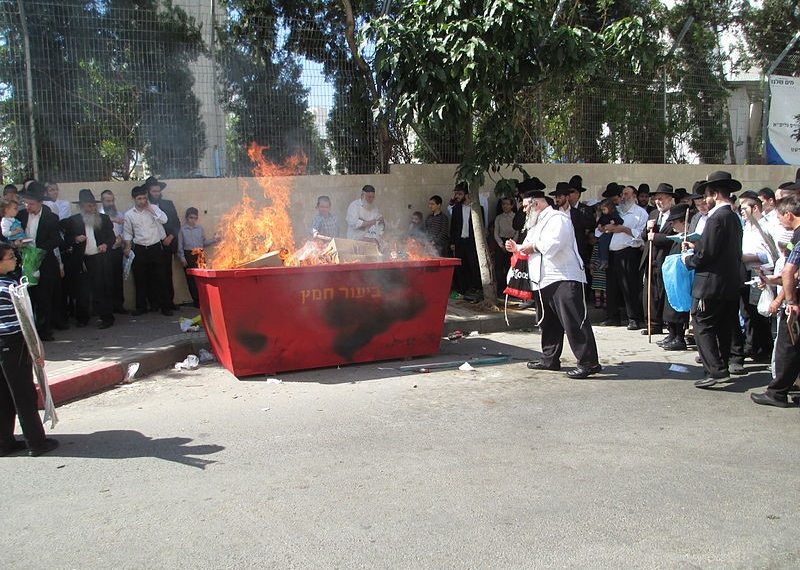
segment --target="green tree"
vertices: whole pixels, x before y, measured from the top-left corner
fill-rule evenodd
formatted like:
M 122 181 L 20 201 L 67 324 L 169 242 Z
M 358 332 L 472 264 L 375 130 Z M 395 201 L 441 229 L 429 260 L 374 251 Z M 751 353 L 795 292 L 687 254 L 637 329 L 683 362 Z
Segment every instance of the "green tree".
M 307 90 L 300 84 L 301 68 L 296 56 L 282 46 L 281 33 L 285 32 L 276 6 L 271 3 L 252 0 L 229 0 L 226 4 L 228 15 L 226 23 L 219 31 L 220 49 L 219 54 L 223 95 L 221 102 L 230 115 L 228 150 L 232 173 L 242 175 L 250 172 L 251 165 L 246 157 L 246 146 L 252 142 L 268 146 L 265 157 L 274 162 L 283 162 L 288 156 L 303 152 L 308 158 L 308 172 L 313 173 L 328 173 L 329 163 L 307 102 Z

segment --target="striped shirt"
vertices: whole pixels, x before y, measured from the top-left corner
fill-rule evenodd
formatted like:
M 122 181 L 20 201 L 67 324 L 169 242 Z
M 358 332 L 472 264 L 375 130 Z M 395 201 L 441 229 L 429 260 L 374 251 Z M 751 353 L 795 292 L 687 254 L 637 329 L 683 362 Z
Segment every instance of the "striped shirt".
M 7 276 L 0 276 L 0 336 L 15 334 L 21 332 L 21 327 L 14 308 L 9 290 L 9 286 L 18 284 L 17 280 Z

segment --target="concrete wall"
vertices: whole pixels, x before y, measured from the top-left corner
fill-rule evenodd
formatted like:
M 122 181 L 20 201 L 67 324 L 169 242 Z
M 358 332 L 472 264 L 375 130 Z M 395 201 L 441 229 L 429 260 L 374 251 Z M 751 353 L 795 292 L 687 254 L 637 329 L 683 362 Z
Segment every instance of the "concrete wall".
M 286 184 L 292 194 L 290 213 L 294 225 L 295 241 L 300 246 L 307 238 L 318 195 L 331 196 L 333 210 L 344 232 L 346 209 L 350 202 L 358 198 L 362 185 L 371 184 L 376 188 L 376 205 L 387 220 L 387 234 L 400 234 L 406 230 L 412 212 L 418 210 L 428 215 L 427 202 L 430 195 L 439 194 L 446 202 L 451 196 L 455 165 L 393 165 L 389 175 L 302 176 L 276 180 Z M 564 181 L 576 174 L 582 175 L 587 190 L 583 199 L 598 198 L 608 182 L 639 184 L 646 181 L 653 190 L 660 181 L 691 189 L 693 182 L 716 170 L 726 169 L 742 182 L 745 189 L 774 188 L 783 181 L 795 179 L 796 166 L 647 165 L 643 164 L 618 165 L 614 164 L 534 164 L 525 166 L 528 173 L 539 178 L 552 189 L 557 181 Z M 201 215 L 200 221 L 209 236 L 216 231 L 221 217 L 240 200 L 243 192 L 247 192 L 258 204 L 267 205 L 257 178 L 204 178 L 206 179 L 167 180 L 164 197 L 174 201 L 181 218 L 187 206 L 197 207 Z M 136 183 L 116 181 L 93 183 L 65 183 L 60 185 L 62 199 L 76 200 L 80 188 L 91 188 L 99 199 L 101 190 L 110 189 L 115 193 L 120 210 L 131 208 L 130 190 Z M 503 176 L 521 178 L 519 173 L 508 170 L 487 175 L 487 183 L 480 193 L 488 194 L 491 202 L 490 213 L 494 213 L 493 182 Z M 190 300 L 180 268 L 177 262 L 174 267 L 174 279 L 176 287 L 176 303 Z M 132 300 L 132 283 L 127 283 L 126 299 Z

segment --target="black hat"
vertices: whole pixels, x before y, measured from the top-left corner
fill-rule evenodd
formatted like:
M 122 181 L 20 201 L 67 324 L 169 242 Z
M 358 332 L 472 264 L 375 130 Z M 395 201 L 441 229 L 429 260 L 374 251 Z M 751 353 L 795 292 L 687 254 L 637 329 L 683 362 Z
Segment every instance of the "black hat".
M 582 186 L 582 177 L 579 175 L 575 175 L 570 178 L 568 183 L 569 187 L 574 189 L 581 193 L 585 192 L 587 189 Z
M 688 192 L 687 192 L 686 188 L 680 187 L 675 189 L 674 193 L 674 197 L 676 201 L 679 201 L 689 196 Z
M 647 183 L 643 183 L 638 186 L 637 194 L 642 193 L 650 193 L 650 188 L 648 184 Z
M 375 188 L 371 185 L 368 184 L 363 186 L 361 191 L 364 192 L 371 193 L 375 193 Z
M 761 199 L 757 193 L 751 190 L 747 190 L 737 195 L 738 199 L 752 199 L 756 200 L 761 201 Z
M 666 221 L 668 222 L 678 220 L 685 220 L 686 214 L 689 208 L 689 204 L 679 204 L 670 208 L 668 216 Z
M 532 178 L 527 178 L 517 184 L 517 190 L 520 192 L 525 192 L 531 190 L 542 190 L 546 188 L 546 185 L 537 177 L 530 177 Z
M 158 180 L 154 177 L 150 175 L 145 181 L 142 186 L 143 188 L 147 189 L 151 186 L 157 185 L 163 190 L 167 184 Z
M 719 189 L 731 191 L 736 191 L 740 190 L 742 186 L 740 182 L 732 178 L 732 176 L 729 172 L 723 171 L 717 171 L 710 173 L 705 181 L 699 181 L 696 191 L 704 193 L 708 186 Z
M 550 196 L 568 195 L 572 192 L 573 186 L 566 182 L 558 182 L 554 191 L 549 193 Z
M 616 196 L 621 196 L 623 187 L 615 182 L 612 182 L 607 185 L 606 190 L 602 194 L 602 198 L 610 198 Z
M 530 192 L 530 197 L 535 199 L 536 198 L 547 198 L 544 191 L 540 190 L 533 190 L 528 192 Z
M 40 202 L 44 201 L 48 199 L 44 185 L 41 182 L 33 180 L 23 192 L 22 197 L 27 200 L 31 200 L 35 201 Z
M 146 196 L 147 194 L 147 188 L 143 185 L 141 186 L 136 186 L 132 189 L 131 194 L 132 198 L 134 198 L 134 199 L 138 196 L 142 195 Z
M 94 195 L 90 189 L 80 189 L 79 194 L 78 201 L 72 203 L 78 204 L 87 203 L 100 203 L 100 201 L 95 199 Z
M 656 189 L 652 194 L 664 194 L 675 197 L 673 186 L 667 183 L 660 183 Z

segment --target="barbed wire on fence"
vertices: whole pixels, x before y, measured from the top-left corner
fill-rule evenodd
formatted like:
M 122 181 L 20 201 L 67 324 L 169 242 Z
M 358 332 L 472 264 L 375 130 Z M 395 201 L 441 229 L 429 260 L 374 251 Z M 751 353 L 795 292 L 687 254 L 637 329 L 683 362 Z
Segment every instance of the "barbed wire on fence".
M 61 181 L 140 179 L 152 173 L 166 178 L 249 175 L 250 165 L 244 149 L 252 141 L 269 147 L 267 158 L 279 162 L 298 152 L 307 155 L 309 173 L 369 173 L 381 170 L 383 143 L 364 76 L 345 49 L 307 22 L 238 11 L 210 13 L 207 4 L 187 0 L 168 5 L 156 1 L 131 3 L 71 0 L 28 1 L 0 0 L 0 179 L 18 181 L 30 175 Z M 702 69 L 672 65 L 649 78 L 623 70 L 604 78 L 552 80 L 518 96 L 515 126 L 522 134 L 518 162 L 692 162 L 759 161 L 760 131 L 742 137 L 731 121 L 733 95 L 738 89 L 748 110 L 738 110 L 749 124 L 762 120 L 751 115 L 761 104 L 763 82 L 757 77 L 748 81 L 729 81 Z M 462 128 L 420 119 L 413 129 L 389 118 L 390 161 L 458 163 L 463 157 Z M 792 54 L 778 71 L 800 69 L 800 58 Z

